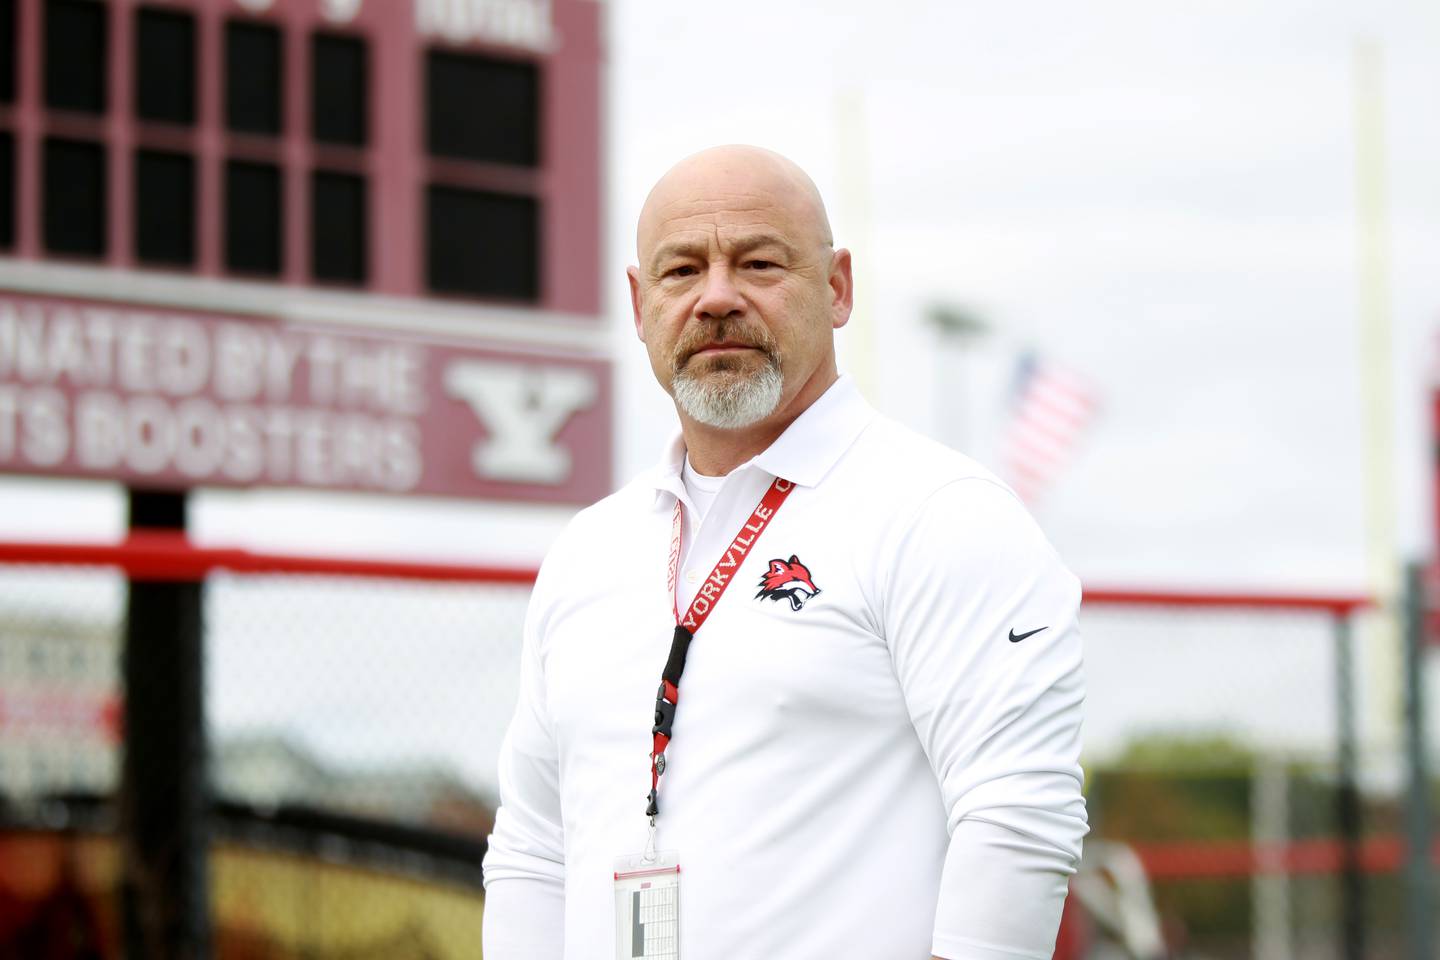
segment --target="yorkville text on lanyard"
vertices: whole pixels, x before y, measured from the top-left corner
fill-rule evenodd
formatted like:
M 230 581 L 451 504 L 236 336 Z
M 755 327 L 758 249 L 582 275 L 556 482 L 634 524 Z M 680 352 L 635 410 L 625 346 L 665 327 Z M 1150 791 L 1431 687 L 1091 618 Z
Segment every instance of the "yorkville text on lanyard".
M 667 585 L 676 621 L 672 643 L 656 699 L 651 760 L 652 785 L 646 810 L 653 829 L 658 810 L 658 785 L 666 766 L 665 751 L 672 738 L 672 727 L 678 701 L 678 687 L 691 641 L 727 589 L 744 558 L 794 488 L 794 483 L 777 477 L 700 587 L 683 617 L 679 613 L 675 598 L 682 541 L 683 513 L 681 503 L 676 503 L 667 568 Z
M 791 481 L 776 478 L 707 577 L 682 617 L 675 600 L 683 530 L 683 506 L 676 502 L 667 568 L 667 587 L 670 593 L 676 625 L 656 701 L 651 760 L 652 781 L 646 811 L 649 821 L 649 837 L 643 854 L 617 858 L 614 867 L 616 960 L 679 960 L 680 863 L 674 852 L 656 850 L 656 819 L 658 815 L 658 786 L 666 766 L 665 751 L 671 740 L 680 680 L 690 643 L 738 572 L 739 566 L 795 486 Z

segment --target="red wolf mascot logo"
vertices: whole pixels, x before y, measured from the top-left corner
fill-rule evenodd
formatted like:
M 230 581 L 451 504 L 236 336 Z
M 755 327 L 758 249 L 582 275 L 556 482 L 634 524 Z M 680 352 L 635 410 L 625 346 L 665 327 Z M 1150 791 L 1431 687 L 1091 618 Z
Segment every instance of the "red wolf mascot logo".
M 767 597 L 772 600 L 787 598 L 793 611 L 799 611 L 808 600 L 821 592 L 812 579 L 810 571 L 793 553 L 787 561 L 771 559 L 768 571 L 760 577 L 760 589 L 755 598 Z

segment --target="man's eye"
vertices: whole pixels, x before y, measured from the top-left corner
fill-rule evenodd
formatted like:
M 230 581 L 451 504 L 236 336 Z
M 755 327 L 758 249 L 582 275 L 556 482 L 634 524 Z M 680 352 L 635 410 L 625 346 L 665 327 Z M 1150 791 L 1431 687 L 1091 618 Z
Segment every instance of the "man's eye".
M 748 267 L 753 270 L 766 270 L 775 266 L 774 262 L 762 260 L 752 260 L 747 263 Z
M 697 272 L 695 267 L 690 265 L 682 265 L 670 269 L 665 272 L 664 276 L 669 277 L 686 277 L 693 276 Z

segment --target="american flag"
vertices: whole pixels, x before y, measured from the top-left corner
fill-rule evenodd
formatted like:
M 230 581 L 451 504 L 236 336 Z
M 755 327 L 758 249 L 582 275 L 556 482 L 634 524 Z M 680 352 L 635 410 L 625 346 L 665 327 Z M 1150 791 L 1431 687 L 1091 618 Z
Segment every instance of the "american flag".
M 1027 504 L 1036 502 L 1053 483 L 1070 459 L 1091 424 L 1098 405 L 1098 395 L 1083 377 L 1027 351 L 1018 360 L 1012 383 L 1010 422 L 1002 441 L 1002 458 L 1008 481 Z

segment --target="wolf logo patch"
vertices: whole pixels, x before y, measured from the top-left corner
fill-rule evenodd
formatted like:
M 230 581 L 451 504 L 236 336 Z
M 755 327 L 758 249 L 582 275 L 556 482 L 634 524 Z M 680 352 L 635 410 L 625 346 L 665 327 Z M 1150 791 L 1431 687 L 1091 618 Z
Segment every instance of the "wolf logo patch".
M 792 611 L 799 611 L 809 599 L 821 592 L 814 582 L 810 571 L 793 553 L 788 561 L 776 559 L 770 560 L 768 571 L 761 576 L 758 591 L 754 598 L 767 598 L 776 602 L 783 597 L 789 600 Z

